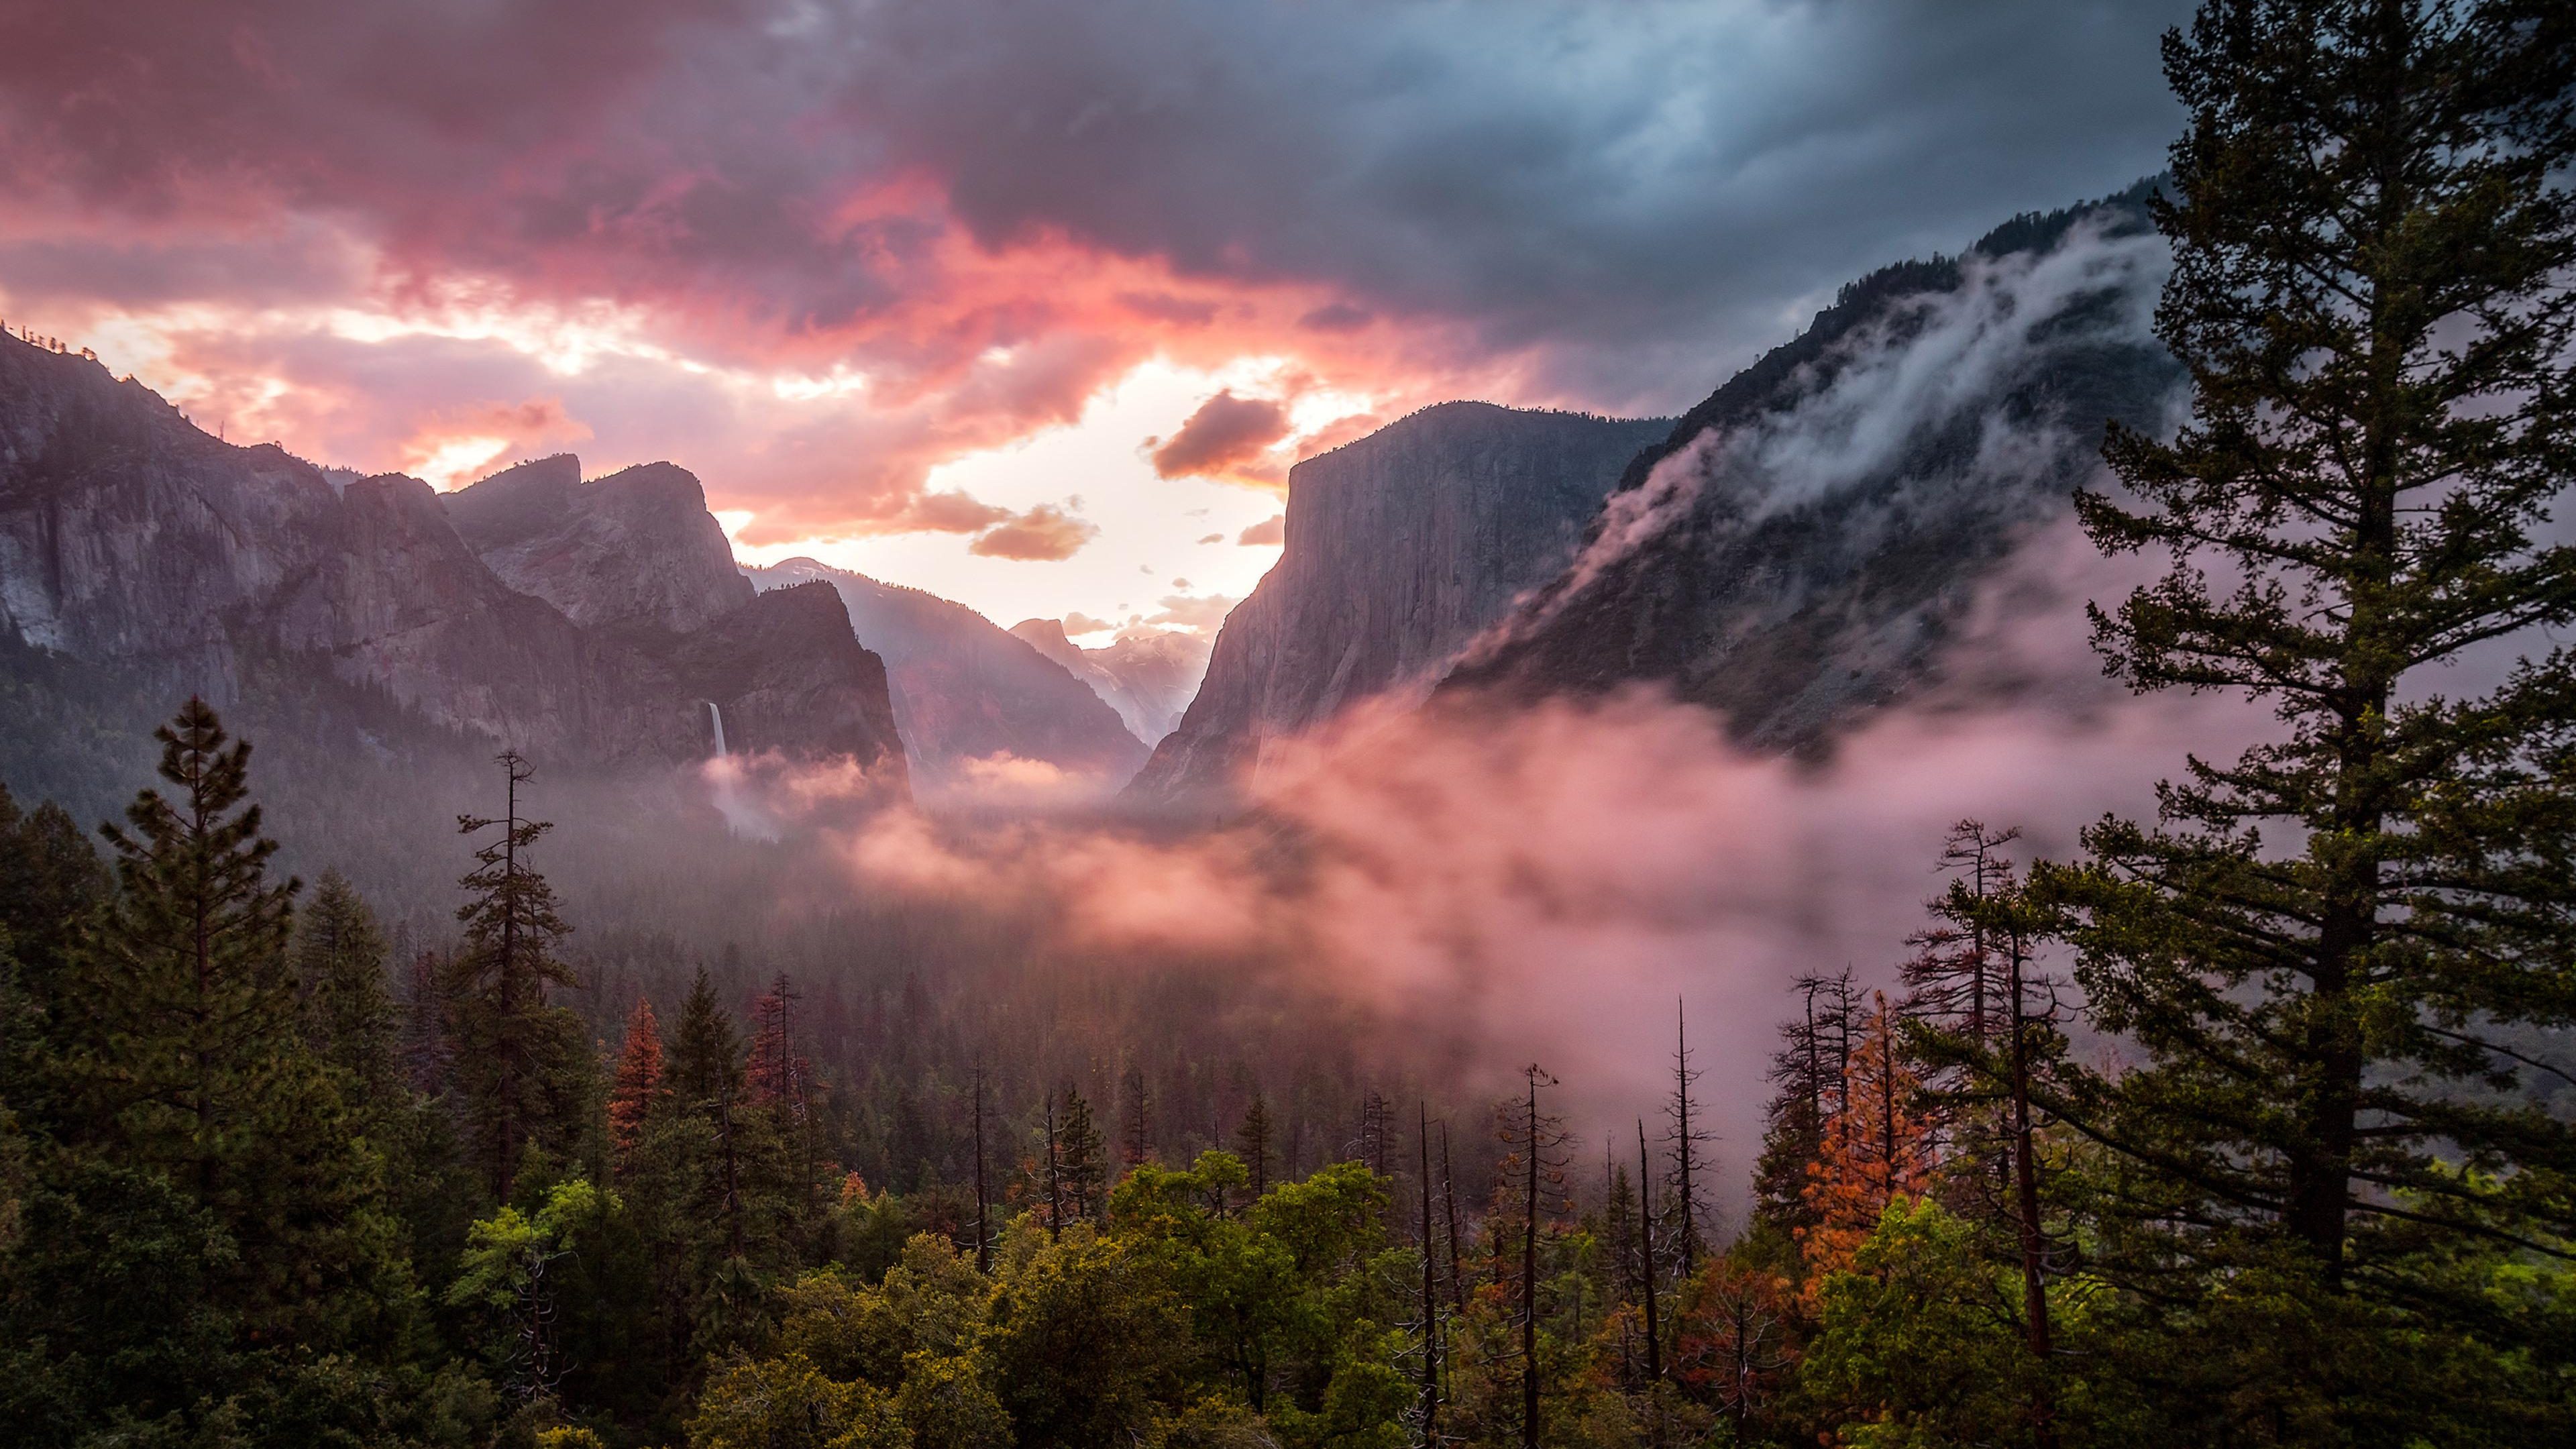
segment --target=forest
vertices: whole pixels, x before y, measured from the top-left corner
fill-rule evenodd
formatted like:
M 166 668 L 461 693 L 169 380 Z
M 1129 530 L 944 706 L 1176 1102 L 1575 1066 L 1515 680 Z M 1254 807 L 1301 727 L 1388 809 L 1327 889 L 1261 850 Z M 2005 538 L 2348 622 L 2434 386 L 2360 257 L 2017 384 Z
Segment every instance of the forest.
M 2110 429 L 2107 484 L 2074 500 L 2094 547 L 2154 563 L 2155 581 L 2087 607 L 2102 666 L 2134 691 L 2214 691 L 2260 702 L 2279 728 L 2232 761 L 2175 757 L 2153 819 L 2102 816 L 2065 860 L 2032 855 L 2008 821 L 1964 820 L 1925 850 L 1941 884 L 1880 970 L 1818 969 L 1780 999 L 1761 1141 L 1720 1162 L 1687 1016 L 1672 1019 L 1667 1083 L 1598 1156 L 1543 1061 L 1494 1098 L 1444 1082 L 1441 1062 L 1373 1063 L 1326 1020 L 1206 982 L 771 969 L 740 954 L 639 948 L 558 897 L 517 754 L 492 763 L 500 814 L 457 817 L 452 926 L 403 927 L 338 872 L 289 878 L 263 825 L 258 758 L 203 699 L 178 705 L 123 820 L 91 831 L 60 805 L 0 796 L 0 1439 L 32 1446 L 424 1446 L 955 1449 L 1235 1446 L 2521 1445 L 2576 1442 L 2576 653 L 2576 552 L 2562 511 L 2576 461 L 2576 18 L 2550 4 L 2214 3 L 2166 44 L 2166 72 L 2190 116 L 2153 214 L 2174 254 L 2156 331 L 2191 374 L 2191 411 L 2167 437 Z M 864 911 L 831 918 L 880 963 L 921 945 Z

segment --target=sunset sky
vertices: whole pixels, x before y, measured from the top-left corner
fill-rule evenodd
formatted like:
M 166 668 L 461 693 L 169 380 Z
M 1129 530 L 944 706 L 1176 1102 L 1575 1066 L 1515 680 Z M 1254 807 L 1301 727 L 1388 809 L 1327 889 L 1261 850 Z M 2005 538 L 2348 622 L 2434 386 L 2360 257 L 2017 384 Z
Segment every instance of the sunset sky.
M 2155 39 L 2180 4 L 1867 0 L 1542 3 L 1144 0 L 459 0 L 449 3 L 0 0 L 0 136 L 0 317 L 97 352 L 237 442 L 273 439 L 310 459 L 459 486 L 518 457 L 573 450 L 591 475 L 663 457 L 695 470 L 748 560 L 805 553 L 962 600 L 1005 624 L 1035 614 L 1209 629 L 1272 563 L 1288 464 L 1436 400 L 1459 396 L 1638 415 L 1683 408 L 1875 264 L 1962 245 L 2004 216 L 2108 192 L 2157 169 L 2179 118 L 2157 71 Z

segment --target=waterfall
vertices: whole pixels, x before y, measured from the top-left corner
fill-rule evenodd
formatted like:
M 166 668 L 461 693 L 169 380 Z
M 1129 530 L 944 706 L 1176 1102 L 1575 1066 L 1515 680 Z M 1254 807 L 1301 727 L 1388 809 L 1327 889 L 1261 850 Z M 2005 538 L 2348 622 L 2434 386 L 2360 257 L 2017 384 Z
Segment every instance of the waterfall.
M 714 742 L 714 758 L 723 759 L 728 755 L 723 724 L 719 707 L 714 701 L 710 700 L 707 704 L 712 722 Z

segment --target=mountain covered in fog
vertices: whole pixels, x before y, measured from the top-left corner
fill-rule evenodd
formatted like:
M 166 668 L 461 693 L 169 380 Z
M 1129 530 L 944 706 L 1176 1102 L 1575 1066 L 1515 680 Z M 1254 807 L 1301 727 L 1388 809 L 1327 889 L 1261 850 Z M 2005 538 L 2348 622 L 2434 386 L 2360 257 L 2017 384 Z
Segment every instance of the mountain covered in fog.
M 1211 646 L 1203 636 L 1193 632 L 1140 629 L 1118 636 L 1109 646 L 1087 649 L 1073 643 L 1058 619 L 1036 617 L 1012 626 L 1010 631 L 1081 679 L 1117 712 L 1131 733 L 1152 747 L 1178 727 L 1206 672 Z
M 2183 378 L 2148 326 L 2168 255 L 2144 213 L 2150 182 L 2102 202 L 2009 221 L 1958 257 L 1897 264 L 1853 283 L 1797 337 L 1735 375 L 1626 467 L 1615 494 L 1587 528 L 1581 557 L 1480 642 L 1444 687 L 1519 698 L 1597 694 L 1643 681 L 1724 713 L 1737 737 L 1758 748 L 1802 750 L 1934 676 L 1976 590 L 2037 526 L 2065 516 L 2073 489 L 2098 474 L 2105 422 L 2155 429 Z
M 1291 473 L 1283 556 L 1221 629 L 1203 682 L 1177 729 L 1161 742 L 1130 790 L 1141 801 L 1175 801 L 1224 788 L 1240 772 L 1256 765 L 1265 742 L 1317 726 L 1352 704 L 1384 693 L 1427 687 L 1463 645 L 1502 616 L 1519 593 L 1543 584 L 1563 568 L 1630 457 L 1670 430 L 1666 420 L 1634 421 L 1454 401 L 1427 408 L 1359 440 L 1297 464 Z
M 708 754 L 712 702 L 740 743 L 805 758 L 853 758 L 886 788 L 900 790 L 904 767 L 881 661 L 852 639 L 839 597 L 827 588 L 756 597 L 746 582 L 710 566 L 725 544 L 694 477 L 664 463 L 584 484 L 571 457 L 524 466 L 445 500 L 416 478 L 325 472 L 270 445 L 237 448 L 202 432 L 156 394 L 84 357 L 0 339 L 0 637 L 13 715 L 30 727 L 0 731 L 0 772 L 24 789 L 124 775 L 150 756 L 144 736 L 180 697 L 200 692 L 286 756 L 375 758 L 389 770 L 432 755 L 472 760 L 506 745 L 549 767 L 593 774 L 666 773 Z
M 1125 783 L 1147 756 L 1148 748 L 1092 688 L 1038 649 L 962 604 L 799 557 L 773 566 L 742 569 L 751 586 L 766 591 L 804 583 L 828 586 L 844 600 L 855 637 L 886 661 L 894 713 L 917 773 L 924 785 L 961 784 L 976 763 L 1010 759 L 1043 762 L 1109 790 Z

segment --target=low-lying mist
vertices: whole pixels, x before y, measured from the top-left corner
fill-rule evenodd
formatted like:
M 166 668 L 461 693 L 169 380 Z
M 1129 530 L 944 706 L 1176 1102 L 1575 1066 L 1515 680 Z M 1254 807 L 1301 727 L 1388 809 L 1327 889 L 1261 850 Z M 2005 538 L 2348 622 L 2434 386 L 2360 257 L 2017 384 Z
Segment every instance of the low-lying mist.
M 1363 1063 L 1462 1105 L 1499 1093 L 1521 1065 L 1538 1061 L 1564 1083 L 1560 1107 L 1588 1134 L 1627 1128 L 1668 1090 L 1677 1006 L 1688 1011 L 1701 1092 L 1730 1175 L 1740 1181 L 1756 1148 L 1768 1057 L 1796 975 L 1852 967 L 1865 982 L 1887 983 L 1939 882 L 1930 867 L 1946 827 L 1964 816 L 2022 829 L 2025 852 L 2062 856 L 2103 812 L 2151 812 L 2155 781 L 2180 770 L 2186 752 L 2231 752 L 2265 725 L 2260 711 L 2221 698 L 2133 697 L 2103 675 L 2083 639 L 2083 599 L 2116 595 L 2130 580 L 2063 524 L 2041 531 L 1987 587 L 1949 650 L 1946 678 L 1920 698 L 1867 719 L 1821 761 L 1752 755 L 1729 743 L 1723 719 L 1641 689 L 1598 701 L 1502 710 L 1474 697 L 1360 710 L 1317 736 L 1271 746 L 1251 790 L 1255 808 L 1234 823 L 1185 831 L 1067 815 L 1011 820 L 901 810 L 828 819 L 837 784 L 828 776 L 758 765 L 735 777 L 776 829 L 829 857 L 858 895 L 1006 914 L 1031 923 L 1036 951 L 1095 969 L 1135 960 L 1211 974 L 1245 989 L 1329 1002 Z

